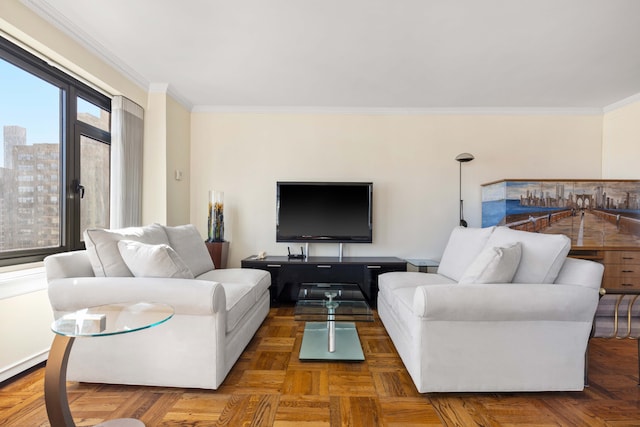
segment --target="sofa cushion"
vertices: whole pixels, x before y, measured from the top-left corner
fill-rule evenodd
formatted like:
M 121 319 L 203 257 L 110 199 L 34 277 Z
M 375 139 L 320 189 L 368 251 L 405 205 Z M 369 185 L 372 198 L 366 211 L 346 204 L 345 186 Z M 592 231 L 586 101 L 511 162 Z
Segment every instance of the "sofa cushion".
M 431 273 L 411 272 L 389 272 L 380 275 L 378 278 L 379 293 L 384 294 L 386 299 L 389 301 L 394 301 L 394 292 L 402 288 L 407 288 L 414 289 L 420 286 L 425 285 L 450 284 L 456 283 L 455 281 L 443 275 Z
M 477 283 L 481 284 L 494 283 L 510 283 L 513 278 L 521 260 L 522 246 L 520 242 L 516 242 L 502 247 L 486 247 L 476 258 L 467 269 L 459 281 L 462 284 Z
M 554 282 L 571 247 L 571 241 L 567 236 L 560 234 L 545 234 L 514 230 L 507 227 L 496 227 L 486 244 L 487 247 L 502 246 L 515 241 L 522 243 L 522 255 L 520 263 L 513 278 L 513 283 L 530 283 L 549 284 Z
M 131 277 L 132 273 L 128 268 L 121 256 L 117 245 L 118 241 L 125 239 L 150 244 L 170 244 L 163 227 L 157 223 L 142 227 L 133 227 L 115 230 L 97 229 L 86 229 L 84 232 L 84 239 L 90 261 L 96 277 Z
M 184 261 L 195 276 L 198 276 L 206 272 L 215 268 L 213 262 L 204 242 L 195 226 L 190 224 L 172 227 L 164 227 L 169 241 L 169 244 Z
M 271 275 L 266 271 L 257 269 L 237 268 L 230 269 L 219 269 L 211 270 L 196 277 L 196 279 L 201 280 L 213 281 L 221 283 L 225 290 L 226 306 L 227 312 L 226 333 L 230 332 L 236 327 L 241 324 L 240 322 L 247 313 L 255 307 L 255 303 L 263 296 L 265 292 L 269 292 L 269 288 L 271 283 Z
M 219 269 L 211 270 L 196 277 L 196 279 L 201 280 L 213 281 L 223 283 L 234 283 L 251 285 L 255 291 L 255 301 L 259 300 L 263 293 L 269 290 L 271 283 L 271 278 L 270 273 L 264 270 L 245 268 L 229 268 L 225 269 Z
M 128 240 L 120 240 L 117 245 L 121 256 L 129 269 L 135 277 L 154 277 L 177 278 L 193 279 L 194 276 L 189 268 L 176 252 L 169 246 L 165 244 L 151 245 L 139 242 Z
M 226 332 L 228 333 L 234 330 L 239 325 L 241 320 L 250 310 L 254 308 L 256 299 L 255 294 L 255 289 L 250 285 L 238 283 L 222 283 L 225 290 L 227 316 L 226 325 Z
M 474 228 L 456 227 L 451 233 L 439 265 L 438 273 L 454 280 L 459 281 L 466 270 L 484 248 L 487 241 L 496 227 L 478 228 Z

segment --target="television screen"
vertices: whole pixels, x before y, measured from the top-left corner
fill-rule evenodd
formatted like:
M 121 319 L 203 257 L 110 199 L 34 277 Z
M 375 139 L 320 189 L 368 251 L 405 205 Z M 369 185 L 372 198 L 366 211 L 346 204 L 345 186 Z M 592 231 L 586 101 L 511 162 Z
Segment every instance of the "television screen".
M 372 243 L 372 183 L 351 182 L 347 183 L 295 182 L 277 182 L 277 217 L 276 238 L 278 242 L 315 242 Z

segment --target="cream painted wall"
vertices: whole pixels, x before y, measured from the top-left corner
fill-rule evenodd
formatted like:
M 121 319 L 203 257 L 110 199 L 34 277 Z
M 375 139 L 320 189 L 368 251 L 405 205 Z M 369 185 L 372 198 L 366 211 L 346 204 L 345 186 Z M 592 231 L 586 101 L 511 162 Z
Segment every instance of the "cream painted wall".
M 49 349 L 54 336 L 50 329 L 50 325 L 53 320 L 53 314 L 48 298 L 47 289 L 36 291 L 0 300 L 0 358 L 0 382 L 5 380 L 34 365 L 47 359 Z M 45 280 L 43 276 L 41 280 Z
M 189 223 L 190 219 L 189 211 L 190 203 L 190 127 L 191 113 L 172 98 L 168 96 L 167 101 L 167 160 L 166 168 L 167 190 L 167 225 L 179 225 Z M 175 174 L 178 169 L 182 174 L 182 178 L 177 180 Z
M 149 93 L 145 113 L 143 159 L 143 201 L 142 218 L 143 224 L 157 223 L 166 224 L 167 216 L 167 178 L 166 174 L 167 150 L 167 98 L 166 89 Z
M 198 178 L 191 182 L 191 221 L 206 235 L 207 196 L 209 188 L 225 191 L 225 238 L 231 241 L 230 266 L 238 266 L 241 259 L 262 250 L 274 255 L 286 253 L 287 244 L 275 243 L 275 193 L 277 180 L 373 181 L 374 185 L 374 244 L 345 245 L 345 256 L 372 255 L 439 258 L 450 231 L 458 222 L 458 163 L 453 159 L 457 154 L 468 151 L 475 155 L 476 160 L 463 165 L 463 198 L 465 202 L 465 216 L 471 226 L 481 226 L 481 183 L 507 178 L 599 178 L 601 174 L 602 116 L 487 115 L 465 116 L 456 115 L 256 114 L 230 114 L 193 112 L 191 123 L 191 175 Z M 337 255 L 337 244 L 313 244 L 310 249 L 310 255 Z
M 603 121 L 603 152 L 602 156 L 603 170 L 603 179 L 640 179 L 640 101 L 604 114 Z
M 149 93 L 147 107 L 145 113 L 145 132 L 143 176 L 143 224 L 156 223 L 171 225 L 177 225 L 189 223 L 190 147 L 190 112 L 167 94 L 167 84 L 154 84 Z M 178 181 L 175 177 L 175 169 L 182 171 L 182 179 Z

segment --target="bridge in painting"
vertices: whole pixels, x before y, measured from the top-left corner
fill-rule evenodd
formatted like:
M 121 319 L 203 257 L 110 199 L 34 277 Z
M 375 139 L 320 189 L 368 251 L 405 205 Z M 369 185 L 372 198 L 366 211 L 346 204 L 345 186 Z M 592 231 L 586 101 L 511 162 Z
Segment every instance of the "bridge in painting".
M 533 215 L 526 219 L 512 222 L 504 225 L 513 229 L 553 234 L 564 234 L 571 238 L 572 246 L 582 246 L 587 247 L 598 246 L 635 246 L 640 245 L 640 220 L 595 209 L 582 209 L 580 210 L 566 210 L 557 212 Z M 586 201 L 587 206 L 590 201 Z

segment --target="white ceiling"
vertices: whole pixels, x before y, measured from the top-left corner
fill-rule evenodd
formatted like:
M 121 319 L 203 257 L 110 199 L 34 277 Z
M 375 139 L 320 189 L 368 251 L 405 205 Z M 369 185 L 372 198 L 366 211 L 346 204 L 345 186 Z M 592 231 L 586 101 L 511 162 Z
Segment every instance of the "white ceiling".
M 23 3 L 83 43 L 147 90 L 155 84 L 168 84 L 170 93 L 189 108 L 231 110 L 254 109 L 394 110 L 475 109 L 549 109 L 600 110 L 640 93 L 640 1 L 636 0 L 113 0 L 22 0 Z

